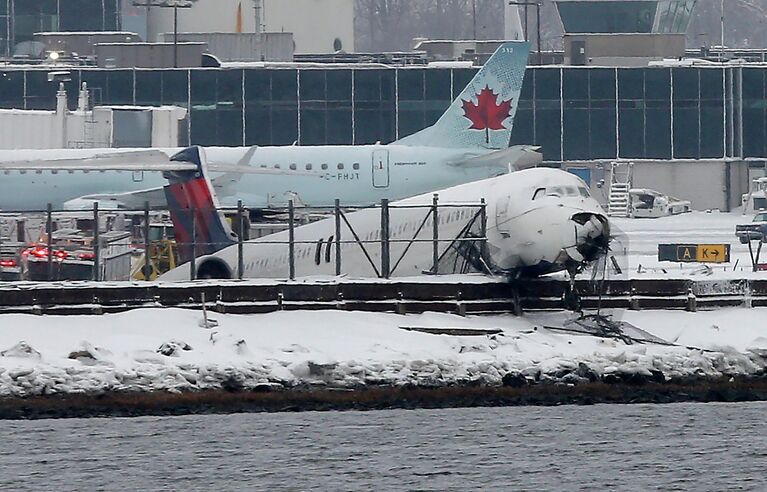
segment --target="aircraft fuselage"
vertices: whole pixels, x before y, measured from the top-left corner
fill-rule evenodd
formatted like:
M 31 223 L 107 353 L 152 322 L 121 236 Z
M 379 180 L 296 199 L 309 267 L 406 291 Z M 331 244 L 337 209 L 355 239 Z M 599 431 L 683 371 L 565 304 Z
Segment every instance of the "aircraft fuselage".
M 368 145 L 364 146 L 258 147 L 246 167 L 268 170 L 280 174 L 211 173 L 211 179 L 222 206 L 234 206 L 239 199 L 249 208 L 284 207 L 291 198 L 297 205 L 318 206 L 332 206 L 335 198 L 340 198 L 345 206 L 364 206 L 379 202 L 383 197 L 392 200 L 504 173 L 508 168 L 502 165 L 466 167 L 453 163 L 493 151 L 489 149 L 465 149 L 392 145 Z M 165 186 L 166 182 L 160 171 L 119 171 L 113 170 L 65 171 L 5 170 L 0 179 L 0 210 L 43 210 L 49 202 L 56 209 L 73 209 L 92 208 L 93 195 L 98 195 L 101 208 L 119 208 L 119 197 L 113 207 L 104 195 L 127 193 Z M 81 150 L 10 151 L 3 156 L 5 160 L 89 157 L 107 149 Z M 243 157 L 248 148 L 211 147 L 205 149 L 208 161 L 233 165 Z M 180 149 L 161 149 L 171 155 Z

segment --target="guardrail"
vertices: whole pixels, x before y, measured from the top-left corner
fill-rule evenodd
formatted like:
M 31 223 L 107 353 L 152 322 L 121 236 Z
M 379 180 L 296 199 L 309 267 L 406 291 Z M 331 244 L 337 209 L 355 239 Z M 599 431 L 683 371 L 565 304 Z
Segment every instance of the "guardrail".
M 409 313 L 418 313 L 428 311 L 474 314 L 514 312 L 519 308 L 523 310 L 565 310 L 565 294 L 570 286 L 568 281 L 541 279 L 511 284 L 498 280 L 464 282 L 456 281 L 437 282 L 432 278 L 427 281 L 408 280 L 342 281 L 327 283 L 308 283 L 285 281 L 259 283 L 244 281 L 224 281 L 177 284 L 149 283 L 123 283 L 7 284 L 0 286 L 0 313 L 69 314 L 96 314 L 120 312 L 143 307 L 174 307 L 198 309 L 204 305 L 213 311 L 225 313 L 262 313 L 283 310 L 309 310 L 332 309 Z M 622 280 L 604 281 L 600 295 L 599 282 L 577 281 L 575 285 L 581 295 L 582 309 L 610 308 L 615 309 L 675 309 L 691 311 L 731 306 L 767 307 L 767 280 L 742 279 L 713 281 L 669 280 Z

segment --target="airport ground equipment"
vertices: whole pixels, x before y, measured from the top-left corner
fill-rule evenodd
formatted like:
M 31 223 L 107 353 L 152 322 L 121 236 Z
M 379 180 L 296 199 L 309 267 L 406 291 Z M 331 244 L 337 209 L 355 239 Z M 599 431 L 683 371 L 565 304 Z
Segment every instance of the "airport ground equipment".
M 616 161 L 611 163 L 610 184 L 608 192 L 609 196 L 608 207 L 608 215 L 612 217 L 626 217 L 630 216 L 631 210 L 631 202 L 630 191 L 632 187 L 633 162 Z
M 767 264 L 760 263 L 760 258 L 762 246 L 767 240 L 767 212 L 761 212 L 756 215 L 751 223 L 736 225 L 736 229 L 735 233 L 742 244 L 748 244 L 750 258 L 752 263 L 753 271 L 767 270 Z M 753 243 L 756 243 L 756 251 L 754 251 Z

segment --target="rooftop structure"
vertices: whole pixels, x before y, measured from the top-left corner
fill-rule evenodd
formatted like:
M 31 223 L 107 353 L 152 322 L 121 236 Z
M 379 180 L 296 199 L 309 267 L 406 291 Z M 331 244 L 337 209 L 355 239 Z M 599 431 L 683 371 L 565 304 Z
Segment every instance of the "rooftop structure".
M 555 2 L 564 30 L 565 63 L 575 65 L 617 65 L 621 66 L 646 65 L 649 61 L 681 57 L 685 55 L 686 41 L 685 36 L 696 0 L 558 0 Z

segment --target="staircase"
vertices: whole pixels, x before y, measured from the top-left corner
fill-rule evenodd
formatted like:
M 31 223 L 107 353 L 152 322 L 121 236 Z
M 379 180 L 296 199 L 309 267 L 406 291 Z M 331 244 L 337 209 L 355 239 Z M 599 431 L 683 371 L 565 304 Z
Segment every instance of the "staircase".
M 608 208 L 608 215 L 612 217 L 629 217 L 631 213 L 631 202 L 629 190 L 631 189 L 632 169 L 634 163 L 628 162 L 612 162 L 611 167 Z

